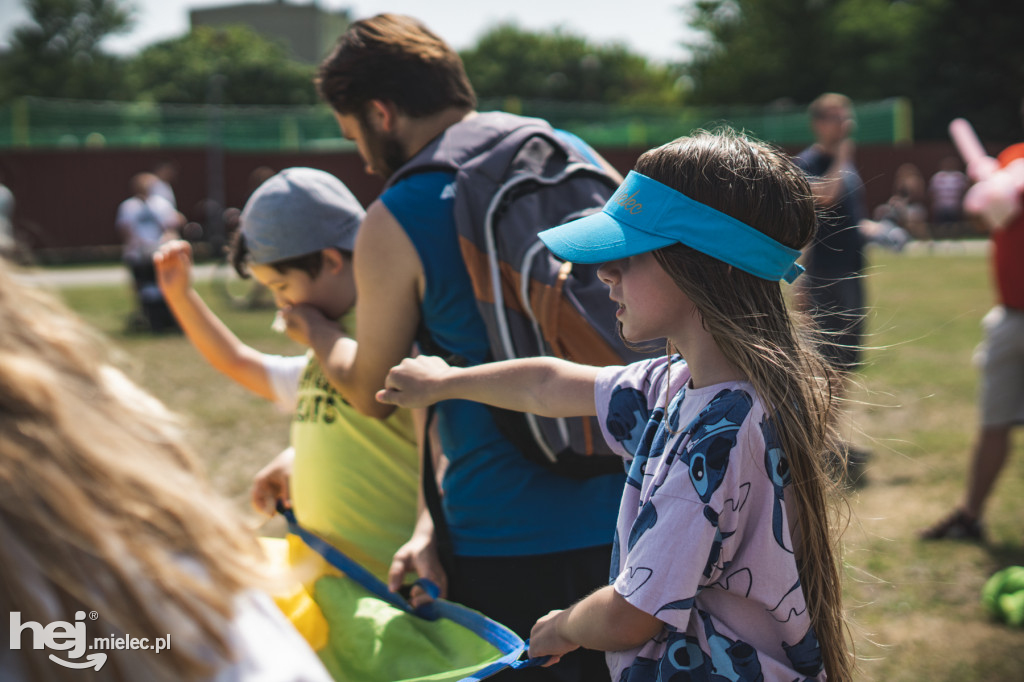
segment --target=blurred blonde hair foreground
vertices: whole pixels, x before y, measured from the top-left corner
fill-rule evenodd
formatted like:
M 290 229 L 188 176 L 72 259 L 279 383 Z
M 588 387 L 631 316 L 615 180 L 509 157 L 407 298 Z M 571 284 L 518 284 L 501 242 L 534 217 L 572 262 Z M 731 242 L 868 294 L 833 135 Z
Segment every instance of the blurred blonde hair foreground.
M 21 612 L 21 622 L 73 621 L 77 610 L 97 612 L 99 620 L 87 623 L 90 636 L 171 637 L 171 648 L 157 655 L 152 651 L 110 651 L 105 668 L 88 679 L 131 680 L 190 680 L 209 676 L 233 657 L 227 629 L 233 618 L 233 599 L 244 589 L 266 583 L 260 549 L 235 512 L 200 479 L 197 461 L 184 444 L 179 425 L 166 408 L 111 366 L 103 340 L 48 294 L 18 284 L 0 261 L 0 614 Z M 27 679 L 81 679 L 82 673 L 47 662 L 46 651 L 33 650 L 29 631 L 20 649 L 6 654 Z

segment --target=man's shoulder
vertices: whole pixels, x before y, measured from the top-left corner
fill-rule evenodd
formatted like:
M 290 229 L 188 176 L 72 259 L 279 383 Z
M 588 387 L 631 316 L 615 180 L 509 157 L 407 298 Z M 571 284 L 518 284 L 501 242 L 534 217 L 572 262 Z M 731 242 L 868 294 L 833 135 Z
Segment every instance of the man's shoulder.
M 396 207 L 409 205 L 426 206 L 431 203 L 449 200 L 454 198 L 454 189 L 455 171 L 438 169 L 413 173 L 398 180 L 381 194 L 380 202 L 393 211 Z

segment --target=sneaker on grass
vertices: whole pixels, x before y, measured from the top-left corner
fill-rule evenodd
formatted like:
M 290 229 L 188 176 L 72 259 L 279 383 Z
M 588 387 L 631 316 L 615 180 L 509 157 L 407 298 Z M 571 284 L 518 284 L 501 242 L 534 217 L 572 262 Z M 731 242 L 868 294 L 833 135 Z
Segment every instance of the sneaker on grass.
M 956 509 L 949 515 L 932 526 L 920 532 L 919 537 L 923 540 L 938 540 L 942 539 L 984 541 L 984 528 L 978 519 L 970 517 L 963 509 Z

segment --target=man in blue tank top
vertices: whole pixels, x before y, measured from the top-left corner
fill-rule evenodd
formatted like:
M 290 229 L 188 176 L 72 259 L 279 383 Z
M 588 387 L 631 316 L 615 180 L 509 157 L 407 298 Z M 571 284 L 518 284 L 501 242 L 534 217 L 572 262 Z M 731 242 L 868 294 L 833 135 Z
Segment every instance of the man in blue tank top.
M 450 576 L 440 566 L 430 513 L 422 513 L 413 538 L 396 555 L 390 580 L 394 589 L 408 570 L 446 585 L 448 598 L 479 610 L 526 636 L 537 618 L 580 599 L 607 582 L 611 542 L 624 481 L 622 474 L 580 479 L 559 476 L 527 459 L 499 432 L 487 407 L 466 401 L 447 401 L 437 406 L 437 427 L 447 464 L 442 481 L 444 519 L 451 535 Z M 300 306 L 288 313 L 320 356 L 330 359 L 323 366 L 332 383 L 357 410 L 383 419 L 393 408 L 374 400 L 390 368 L 404 359 L 424 331 L 435 344 L 473 364 L 486 361 L 490 347 L 459 247 L 454 218 L 454 173 L 445 171 L 417 173 L 390 186 L 368 209 L 353 255 L 358 298 L 355 338 L 348 338 L 314 311 Z M 343 136 L 355 142 L 369 172 L 387 179 L 447 128 L 475 115 L 476 98 L 456 51 L 414 19 L 386 14 L 353 23 L 321 66 L 317 87 L 333 108 Z M 608 680 L 603 654 L 580 650 L 551 668 L 518 671 L 516 680 Z M 591 148 L 583 151 L 606 164 Z

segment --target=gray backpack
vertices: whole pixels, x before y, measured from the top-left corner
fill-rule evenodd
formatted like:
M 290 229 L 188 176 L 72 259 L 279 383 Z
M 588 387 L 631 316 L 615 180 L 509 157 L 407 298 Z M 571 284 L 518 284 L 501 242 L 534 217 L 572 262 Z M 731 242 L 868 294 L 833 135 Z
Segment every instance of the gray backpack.
M 601 209 L 618 186 L 618 179 L 560 136 L 546 121 L 498 112 L 481 113 L 447 129 L 390 178 L 389 186 L 415 173 L 444 170 L 456 173 L 454 211 L 462 254 L 473 285 L 477 305 L 488 329 L 492 360 L 548 355 L 597 366 L 624 364 L 645 357 L 624 347 L 616 331 L 615 305 L 609 300 L 607 287 L 597 278 L 597 267 L 568 264 L 555 258 L 537 237 L 538 232 Z M 527 457 L 567 476 L 584 477 L 622 470 L 621 458 L 611 455 L 595 418 L 554 419 L 494 409 L 495 420 L 505 436 Z M 421 334 L 420 344 L 424 352 L 444 356 L 449 354 Z

